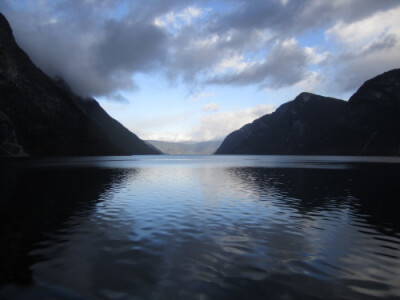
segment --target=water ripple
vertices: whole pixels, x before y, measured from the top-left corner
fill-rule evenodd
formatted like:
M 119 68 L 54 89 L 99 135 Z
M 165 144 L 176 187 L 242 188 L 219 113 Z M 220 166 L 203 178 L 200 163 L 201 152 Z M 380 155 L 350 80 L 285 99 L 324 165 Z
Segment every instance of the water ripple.
M 135 160 L 85 160 L 63 166 L 59 161 L 56 168 L 49 162 L 36 163 L 30 169 L 40 182 L 54 177 L 68 182 L 68 194 L 62 207 L 39 213 L 27 221 L 38 227 L 25 229 L 29 234 L 35 230 L 40 233 L 35 238 L 34 246 L 28 249 L 31 261 L 30 270 L 35 281 L 46 285 L 73 291 L 90 299 L 299 299 L 396 299 L 400 293 L 400 236 L 396 215 L 396 205 L 389 199 L 382 199 L 384 208 L 376 200 L 381 190 L 398 191 L 382 173 L 375 175 L 381 168 L 378 162 L 366 168 L 363 160 L 352 163 L 350 159 L 302 159 L 299 163 L 293 157 L 280 165 L 282 158 L 248 157 L 238 158 L 171 160 L 143 161 L 140 157 Z M 33 184 L 30 192 L 44 200 L 40 207 L 48 207 L 49 199 L 62 198 L 57 190 L 50 185 L 36 191 Z M 94 180 L 86 185 L 79 184 L 89 178 Z M 35 171 L 37 167 L 44 168 L 39 174 Z M 84 168 L 82 175 L 74 169 Z M 400 174 L 392 170 L 387 176 Z M 386 169 L 390 162 L 384 161 Z

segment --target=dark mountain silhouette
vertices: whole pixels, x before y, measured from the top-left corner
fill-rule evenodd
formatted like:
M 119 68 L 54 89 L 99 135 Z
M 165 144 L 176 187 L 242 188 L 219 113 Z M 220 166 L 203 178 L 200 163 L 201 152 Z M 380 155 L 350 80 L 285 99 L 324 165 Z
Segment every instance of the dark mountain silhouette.
M 314 148 L 316 153 L 347 155 L 396 156 L 400 155 L 400 69 L 396 69 L 384 73 L 376 77 L 365 82 L 349 100 L 332 130 L 318 140 Z
M 345 101 L 316 95 L 307 93 L 302 93 L 292 101 L 284 104 L 277 109 L 274 113 L 266 115 L 232 133 L 227 136 L 220 147 L 216 152 L 218 154 L 297 154 L 308 153 L 315 140 L 329 130 L 346 103 Z
M 94 99 L 84 99 L 71 92 L 65 85 L 51 79 L 33 64 L 29 57 L 19 47 L 16 43 L 9 24 L 0 12 L 0 156 L 11 156 L 28 154 L 33 156 L 52 155 L 121 155 L 144 154 L 156 154 L 161 153 L 156 149 L 152 148 L 107 114 Z
M 293 154 L 306 155 L 310 154 L 321 155 L 371 155 L 394 156 L 400 154 L 400 68 L 385 73 L 365 82 L 357 92 L 352 96 L 348 102 L 306 93 L 302 93 L 293 100 L 280 106 L 274 113 L 264 116 L 228 135 L 215 154 Z

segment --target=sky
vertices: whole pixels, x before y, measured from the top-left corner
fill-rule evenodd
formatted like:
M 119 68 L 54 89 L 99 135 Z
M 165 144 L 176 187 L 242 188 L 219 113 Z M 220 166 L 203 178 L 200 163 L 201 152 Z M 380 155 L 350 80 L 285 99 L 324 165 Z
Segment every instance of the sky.
M 62 77 L 75 92 L 82 96 L 95 97 L 108 113 L 141 138 L 169 141 L 204 141 L 224 138 L 229 133 L 265 114 L 272 112 L 282 104 L 293 99 L 303 91 L 347 100 L 364 81 L 389 70 L 400 67 L 400 0 L 220 0 L 215 1 L 181 0 L 0 0 L 0 10 L 9 20 L 18 44 L 26 51 L 36 65 L 52 77 Z

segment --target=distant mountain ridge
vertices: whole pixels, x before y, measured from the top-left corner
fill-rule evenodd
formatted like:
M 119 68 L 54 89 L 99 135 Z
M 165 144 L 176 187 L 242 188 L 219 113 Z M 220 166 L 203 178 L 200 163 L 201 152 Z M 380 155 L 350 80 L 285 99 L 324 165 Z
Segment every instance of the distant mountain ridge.
M 400 155 L 400 68 L 387 72 L 365 82 L 353 96 L 347 101 L 340 100 L 307 93 L 302 93 L 293 100 L 280 106 L 275 112 L 264 116 L 228 135 L 216 152 L 216 154 L 246 154 L 331 155 L 351 155 L 394 156 Z
M 153 145 L 164 153 L 174 155 L 207 155 L 214 154 L 217 149 L 222 142 L 219 140 L 215 141 L 195 142 L 191 143 L 158 141 L 154 140 L 149 140 L 145 141 Z
M 33 64 L 24 51 L 19 48 L 14 39 L 11 28 L 5 17 L 0 12 L 0 156 L 13 156 L 28 155 L 37 156 L 50 155 L 54 156 L 65 155 L 121 155 L 144 154 L 159 154 L 160 152 L 149 146 L 106 113 L 94 99 L 84 99 L 74 94 L 62 85 L 51 79 Z

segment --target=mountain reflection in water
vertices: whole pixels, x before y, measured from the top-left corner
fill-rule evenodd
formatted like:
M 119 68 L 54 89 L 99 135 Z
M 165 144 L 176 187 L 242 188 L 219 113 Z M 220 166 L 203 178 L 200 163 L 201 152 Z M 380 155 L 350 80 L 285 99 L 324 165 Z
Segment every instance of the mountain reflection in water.
M 53 296 L 64 299 L 244 299 L 400 299 L 400 188 L 400 160 L 387 158 L 250 156 L 135 156 L 122 158 L 104 157 L 0 161 L 0 227 L 2 242 L 0 268 L 0 299 L 26 299 Z

